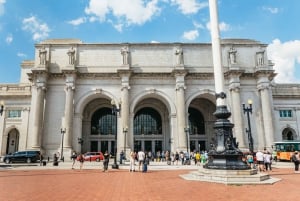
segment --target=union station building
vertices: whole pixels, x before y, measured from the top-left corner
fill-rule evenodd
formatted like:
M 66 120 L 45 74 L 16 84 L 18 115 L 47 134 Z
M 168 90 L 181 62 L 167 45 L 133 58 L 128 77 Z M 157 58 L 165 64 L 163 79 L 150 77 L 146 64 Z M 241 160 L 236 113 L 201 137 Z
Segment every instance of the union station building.
M 123 149 L 128 156 L 130 151 L 142 150 L 155 152 L 168 150 L 172 152 L 192 150 L 208 150 L 215 137 L 214 123 L 216 119 L 213 114 L 216 110 L 215 84 L 212 60 L 212 48 L 210 43 L 144 43 L 88 44 L 76 39 L 49 39 L 35 45 L 35 59 L 22 61 L 21 66 L 20 82 L 16 84 L 0 83 L 0 102 L 4 106 L 0 120 L 0 156 L 22 150 L 40 150 L 44 156 L 52 157 L 54 153 L 63 151 L 65 159 L 69 158 L 71 152 L 108 151 L 113 153 L 116 144 L 118 153 Z M 254 150 L 265 148 L 271 149 L 274 141 L 300 139 L 300 84 L 280 84 L 273 81 L 276 74 L 273 68 L 273 64 L 268 58 L 266 49 L 267 45 L 254 40 L 242 39 L 223 39 L 221 43 L 222 59 L 228 108 L 231 113 L 230 121 L 234 124 L 233 133 L 241 150 L 248 150 L 248 120 L 243 108 L 243 102 L 248 107 L 248 99 L 252 101 L 252 113 L 248 116 L 254 143 Z

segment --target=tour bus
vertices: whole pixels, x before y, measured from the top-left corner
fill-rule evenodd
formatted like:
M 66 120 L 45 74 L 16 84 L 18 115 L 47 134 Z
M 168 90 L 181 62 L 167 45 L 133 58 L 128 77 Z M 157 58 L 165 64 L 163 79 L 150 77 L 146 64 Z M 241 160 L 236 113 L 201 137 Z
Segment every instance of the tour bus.
M 274 142 L 274 148 L 273 146 L 275 153 L 276 151 L 276 159 L 279 160 L 284 160 L 291 161 L 291 158 L 294 152 L 296 151 L 300 151 L 300 141 L 282 141 L 280 142 Z

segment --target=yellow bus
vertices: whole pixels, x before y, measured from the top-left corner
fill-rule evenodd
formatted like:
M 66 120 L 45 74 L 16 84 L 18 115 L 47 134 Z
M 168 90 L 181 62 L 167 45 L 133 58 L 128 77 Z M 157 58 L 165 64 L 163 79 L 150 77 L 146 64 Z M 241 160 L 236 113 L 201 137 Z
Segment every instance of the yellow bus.
M 276 153 L 276 160 L 282 161 L 281 160 L 291 161 L 291 158 L 294 152 L 296 151 L 300 151 L 300 141 L 282 141 L 280 142 L 274 142 L 274 144 L 273 148 Z

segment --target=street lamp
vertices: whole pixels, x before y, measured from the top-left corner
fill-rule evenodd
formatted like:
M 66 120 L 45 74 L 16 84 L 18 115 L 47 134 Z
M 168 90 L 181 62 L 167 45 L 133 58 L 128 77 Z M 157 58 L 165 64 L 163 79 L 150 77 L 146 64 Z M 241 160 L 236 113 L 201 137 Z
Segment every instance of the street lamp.
M 243 106 L 244 115 L 245 113 L 247 114 L 248 128 L 246 128 L 246 132 L 248 135 L 249 150 L 252 154 L 253 152 L 253 140 L 251 131 L 250 116 L 250 112 L 252 115 L 252 101 L 250 98 L 248 101 L 249 106 L 246 107 L 244 103 Z
M 126 136 L 128 131 L 128 127 L 126 126 L 127 127 L 123 128 L 124 138 L 124 155 L 126 161 Z
M 190 129 L 188 126 L 184 128 L 185 134 L 186 132 L 187 140 L 187 153 L 189 158 L 189 135 Z
M 118 169 L 119 167 L 117 163 L 117 135 L 118 131 L 117 126 L 117 117 L 116 119 L 116 131 L 115 136 L 114 151 L 114 164 L 112 166 L 113 169 Z M 112 109 L 112 113 L 113 115 L 117 115 L 118 111 L 119 113 L 121 109 L 120 108 L 120 104 L 118 109 L 114 100 L 111 101 Z
M 60 161 L 61 159 L 64 163 L 63 151 L 63 147 L 64 135 L 66 132 L 66 128 L 62 129 L 64 128 L 61 128 L 62 139 L 61 148 L 61 157 Z

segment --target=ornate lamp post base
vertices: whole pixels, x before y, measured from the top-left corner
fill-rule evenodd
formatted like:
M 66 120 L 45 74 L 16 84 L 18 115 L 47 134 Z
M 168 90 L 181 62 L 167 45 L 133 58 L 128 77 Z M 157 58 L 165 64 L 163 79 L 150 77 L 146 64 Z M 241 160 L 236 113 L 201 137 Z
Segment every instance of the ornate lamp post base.
M 217 119 L 214 125 L 216 140 L 212 145 L 212 149 L 209 151 L 208 156 L 209 156 L 208 163 L 203 168 L 211 169 L 234 170 L 246 170 L 251 168 L 245 163 L 242 160 L 243 153 L 238 149 L 238 145 L 235 138 L 233 137 L 232 132 L 233 125 L 228 119 L 231 115 L 226 106 L 217 106 L 216 112 L 214 114 Z
M 117 164 L 112 164 L 112 169 L 119 169 L 119 165 Z

